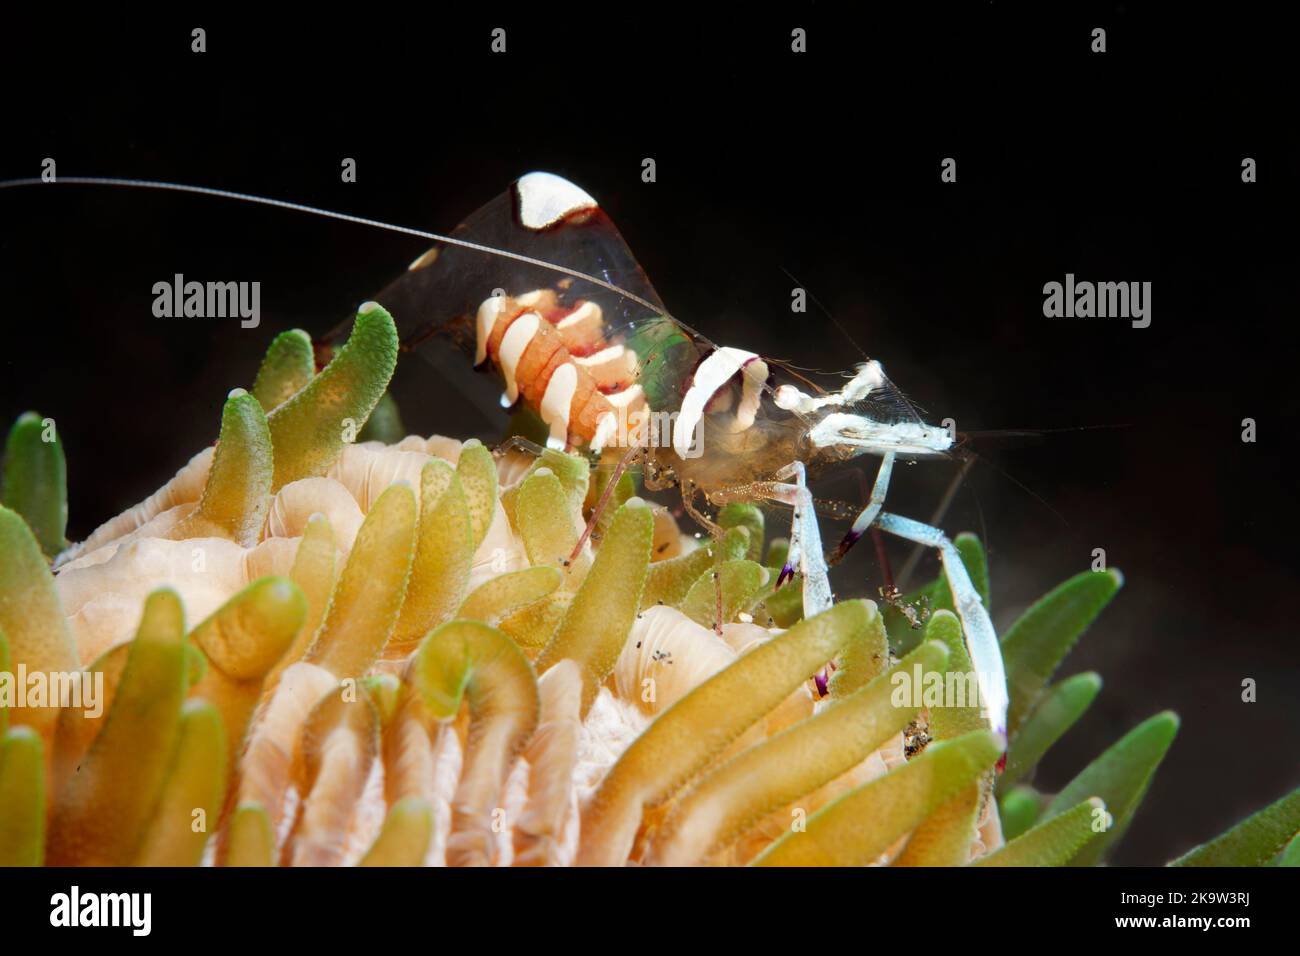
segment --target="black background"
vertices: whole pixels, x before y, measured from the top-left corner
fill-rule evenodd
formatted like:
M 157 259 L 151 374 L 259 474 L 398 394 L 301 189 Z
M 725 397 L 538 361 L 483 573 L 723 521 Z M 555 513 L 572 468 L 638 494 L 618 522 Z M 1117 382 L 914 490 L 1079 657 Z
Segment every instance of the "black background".
M 245 18 L 66 19 L 6 32 L 0 178 L 36 176 L 49 155 L 62 175 L 131 176 L 242 190 L 427 229 L 446 230 L 531 168 L 571 177 L 602 202 L 673 312 L 716 340 L 828 371 L 850 367 L 861 355 L 821 311 L 791 316 L 789 269 L 920 406 L 966 430 L 1048 428 L 1042 440 L 976 444 L 983 455 L 944 527 L 982 531 L 990 549 L 995 624 L 1004 629 L 1027 604 L 1104 550 L 1128 583 L 1062 671 L 1099 670 L 1106 683 L 1091 711 L 1043 764 L 1037 782 L 1050 791 L 1135 723 L 1166 707 L 1182 714 L 1182 730 L 1115 862 L 1160 864 L 1300 783 L 1300 667 L 1291 608 L 1297 568 L 1293 471 L 1297 180 L 1296 85 L 1281 26 L 1248 9 L 1194 16 L 1103 5 L 1061 15 L 989 3 L 959 13 L 932 6 L 907 19 L 816 5 L 706 12 L 659 5 L 526 14 L 438 8 L 421 17 L 320 9 L 294 23 Z M 226 391 L 249 384 L 271 335 L 294 325 L 322 334 L 424 250 L 419 240 L 256 206 L 170 194 L 61 185 L 0 191 L 0 298 L 6 312 L 0 367 L 0 420 L 32 407 L 58 420 L 69 459 L 71 536 L 80 537 L 159 485 L 214 435 Z M 262 327 L 243 331 L 235 320 L 156 320 L 151 285 L 173 276 L 262 281 Z M 1070 272 L 1084 280 L 1153 282 L 1153 321 L 1044 319 L 1042 286 Z M 430 401 L 419 360 L 408 360 L 393 388 L 413 431 L 461 434 L 472 419 L 451 397 Z M 903 469 L 891 493 L 891 510 L 927 518 L 952 471 L 943 464 Z M 879 579 L 868 547 L 837 578 L 838 592 L 873 594 Z M 809 30 L 808 54 L 790 54 L 791 27 Z M 493 26 L 508 29 L 507 55 L 488 52 Z M 826 493 L 854 499 L 859 482 L 832 479 Z M 207 28 L 208 53 L 190 53 L 191 27 Z M 341 158 L 358 160 L 358 183 L 340 183 Z M 1108 52 L 1090 53 L 1092 27 L 1108 29 Z M 958 182 L 940 183 L 939 162 L 957 159 Z M 1242 418 L 1257 419 L 1258 443 L 1241 443 Z M 1244 156 L 1258 160 L 1258 183 L 1241 183 Z M 1258 680 L 1258 703 L 1240 702 L 1243 678 Z M 656 158 L 658 182 L 641 182 L 642 158 Z

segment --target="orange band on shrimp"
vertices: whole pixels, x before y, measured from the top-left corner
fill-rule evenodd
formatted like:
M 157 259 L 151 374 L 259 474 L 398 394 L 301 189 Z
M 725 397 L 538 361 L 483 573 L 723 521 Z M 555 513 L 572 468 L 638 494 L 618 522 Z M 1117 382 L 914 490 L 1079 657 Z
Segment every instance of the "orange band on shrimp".
M 523 400 L 550 427 L 553 444 L 585 444 L 597 450 L 615 440 L 621 419 L 645 404 L 641 393 L 630 394 L 636 375 L 636 355 L 622 346 L 611 346 L 604 340 L 602 311 L 594 303 L 584 302 L 571 309 L 561 306 L 552 290 L 539 290 L 519 297 L 495 296 L 483 302 L 478 311 L 477 361 L 481 364 L 490 360 L 498 366 L 506 383 L 506 401 Z M 610 401 L 609 395 L 623 395 L 623 400 Z

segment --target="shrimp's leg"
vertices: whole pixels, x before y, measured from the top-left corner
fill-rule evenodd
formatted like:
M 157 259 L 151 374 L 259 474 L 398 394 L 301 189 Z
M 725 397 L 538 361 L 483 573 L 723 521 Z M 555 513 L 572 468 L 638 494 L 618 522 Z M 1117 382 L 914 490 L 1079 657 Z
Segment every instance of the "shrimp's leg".
M 575 561 L 595 528 L 622 476 L 641 453 L 639 446 L 632 446 L 622 455 L 605 485 L 595 505 L 585 528 L 570 556 L 569 563 Z
M 833 601 L 829 581 L 829 572 L 822 546 L 816 510 L 816 502 L 806 485 L 806 470 L 803 462 L 795 461 L 783 467 L 769 480 L 752 482 L 711 492 L 707 497 L 713 504 L 723 504 L 732 501 L 748 501 L 765 500 L 785 504 L 793 508 L 792 525 L 786 561 L 778 577 L 777 587 L 782 586 L 799 569 L 803 576 L 803 608 L 805 617 L 810 617 L 830 607 Z
M 911 519 L 888 513 L 880 513 L 875 520 L 875 526 L 890 534 L 938 550 L 953 598 L 953 603 L 962 624 L 967 646 L 977 679 L 983 715 L 989 718 L 996 733 L 1005 735 L 1008 697 L 1004 667 L 999 644 L 989 616 L 956 548 L 941 530 Z
M 688 479 L 680 484 L 683 508 L 694 520 L 707 529 L 715 540 L 722 539 L 726 530 L 694 506 L 694 500 L 700 489 L 696 483 Z M 721 577 L 715 567 L 713 573 L 716 601 L 716 611 L 714 625 L 714 630 L 717 635 L 722 636 L 722 623 L 723 599 Z M 706 500 L 710 497 L 705 494 Z
M 493 451 L 493 455 L 498 461 L 513 451 L 520 451 L 530 455 L 535 458 L 539 458 L 545 450 L 542 446 L 521 435 L 512 435 L 496 447 Z
M 833 601 L 829 581 L 829 571 L 823 551 L 816 510 L 817 503 L 807 487 L 805 465 L 796 460 L 777 471 L 770 480 L 756 481 L 717 490 L 706 494 L 707 501 L 718 506 L 733 501 L 751 501 L 766 500 L 784 504 L 793 508 L 792 525 L 786 562 L 778 577 L 777 587 L 783 585 L 799 569 L 803 576 L 803 605 L 805 617 L 810 617 L 831 607 Z M 716 537 L 721 537 L 724 529 L 700 513 L 694 506 L 693 500 L 698 488 L 692 482 L 682 482 L 682 496 L 685 509 Z
M 833 601 L 829 580 L 829 572 L 823 551 L 814 500 L 806 485 L 806 469 L 802 462 L 794 461 L 777 472 L 772 483 L 762 483 L 762 496 L 793 506 L 791 537 L 786 562 L 778 578 L 778 586 L 792 575 L 797 564 L 803 575 L 803 606 L 805 619 L 831 607 Z M 793 477 L 794 483 L 781 483 Z
M 699 492 L 699 486 L 693 481 L 686 479 L 681 482 L 680 487 L 682 504 L 685 511 L 715 538 L 722 538 L 726 530 L 697 508 L 694 503 L 696 496 Z
M 835 565 L 875 522 L 881 511 L 888 489 L 896 456 L 895 452 L 888 451 L 883 454 L 879 470 L 871 491 L 867 504 L 857 517 L 829 559 L 829 565 Z

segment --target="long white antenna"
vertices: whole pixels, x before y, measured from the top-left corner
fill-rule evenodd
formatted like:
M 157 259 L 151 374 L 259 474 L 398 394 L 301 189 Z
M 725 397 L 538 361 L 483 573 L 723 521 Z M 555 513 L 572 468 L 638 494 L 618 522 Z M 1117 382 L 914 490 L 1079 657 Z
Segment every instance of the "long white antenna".
M 631 292 L 602 279 L 562 265 L 462 239 L 297 203 L 221 189 L 166 182 L 102 177 L 72 177 L 60 176 L 49 182 L 36 177 L 0 181 L 0 189 L 23 186 L 61 184 L 123 187 L 180 192 L 259 204 L 376 228 L 512 259 L 589 282 L 640 305 L 656 315 L 666 315 L 662 307 L 653 304 Z

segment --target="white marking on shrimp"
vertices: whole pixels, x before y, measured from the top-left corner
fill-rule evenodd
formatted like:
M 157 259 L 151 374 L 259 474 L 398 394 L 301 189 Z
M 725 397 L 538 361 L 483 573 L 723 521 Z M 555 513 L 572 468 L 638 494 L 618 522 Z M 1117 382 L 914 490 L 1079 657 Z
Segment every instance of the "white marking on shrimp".
M 586 301 L 558 323 L 556 327 L 560 330 L 564 330 L 585 322 L 594 320 L 597 325 L 601 324 L 602 318 L 602 312 L 599 306 L 593 302 Z
M 440 247 L 433 246 L 407 266 L 407 271 L 415 271 L 426 267 L 434 263 L 437 259 L 440 253 Z
M 610 346 L 587 357 L 575 357 L 574 361 L 590 370 L 593 367 L 616 361 L 623 357 L 626 350 L 622 344 Z
M 618 425 L 618 419 L 614 412 L 610 411 L 605 413 L 599 420 L 594 434 L 590 442 L 590 449 L 597 454 L 616 436 Z
M 620 385 L 636 377 L 638 365 L 636 352 L 621 345 L 614 345 L 586 357 L 574 357 L 573 361 L 580 367 L 588 371 L 601 386 Z
M 578 381 L 577 368 L 568 361 L 555 369 L 549 381 L 540 405 L 540 416 L 550 428 L 549 444 L 559 443 L 559 447 L 563 448 L 567 442 L 568 429 L 571 405 Z
M 616 408 L 630 408 L 637 404 L 644 396 L 642 388 L 639 384 L 634 384 L 624 390 L 606 395 L 607 401 Z
M 534 230 L 544 229 L 566 218 L 574 213 L 598 208 L 595 199 L 575 184 L 554 174 L 543 172 L 533 172 L 520 177 L 517 183 L 520 220 L 525 227 Z
M 684 457 L 689 449 L 692 435 L 710 398 L 733 376 L 758 356 L 754 353 L 729 347 L 717 349 L 701 362 L 693 377 L 693 383 L 683 399 L 678 417 L 673 430 L 673 447 L 679 456 Z
M 504 296 L 491 296 L 482 303 L 477 312 L 477 332 L 475 366 L 481 365 L 487 357 L 487 345 L 496 321 L 504 305 Z
M 742 398 L 731 427 L 732 432 L 744 431 L 753 425 L 759 406 L 763 388 L 768 378 L 768 366 L 762 359 L 755 357 L 744 364 L 742 377 L 743 383 Z
M 506 396 L 512 404 L 517 398 L 519 391 L 516 375 L 517 365 L 523 353 L 538 331 L 542 320 L 540 315 L 533 311 L 519 316 L 510 326 L 503 337 L 498 354 L 498 362 L 507 385 Z

